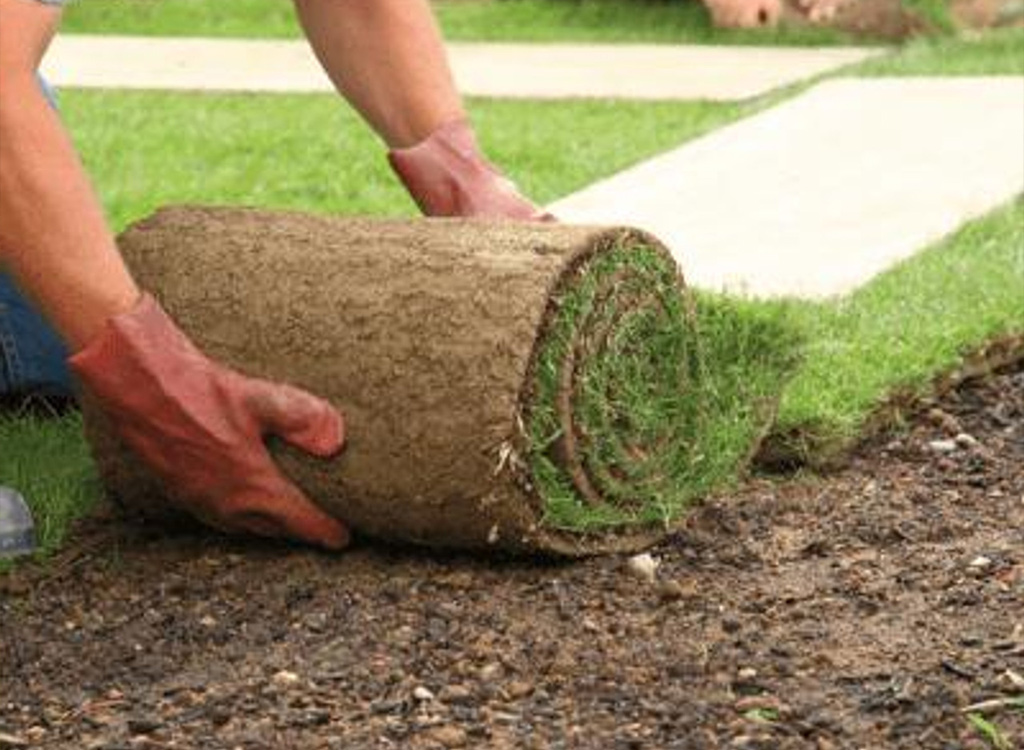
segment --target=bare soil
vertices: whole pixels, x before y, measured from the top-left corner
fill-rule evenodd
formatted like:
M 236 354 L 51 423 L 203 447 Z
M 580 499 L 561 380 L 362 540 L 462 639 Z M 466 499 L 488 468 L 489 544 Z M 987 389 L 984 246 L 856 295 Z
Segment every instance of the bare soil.
M 847 467 L 825 477 L 759 478 L 695 510 L 685 528 L 651 552 L 660 561 L 655 584 L 631 575 L 623 557 L 601 557 L 563 565 L 362 545 L 336 557 L 298 548 L 237 541 L 198 532 L 170 535 L 97 516 L 82 525 L 68 549 L 47 567 L 23 566 L 0 580 L 0 747 L 93 748 L 559 748 L 902 748 L 918 750 L 992 747 L 969 722 L 962 708 L 989 700 L 986 716 L 1012 748 L 1024 744 L 1024 711 L 1007 705 L 1021 690 L 1024 660 L 1024 369 L 965 384 L 945 396 L 902 435 L 875 440 L 858 451 Z

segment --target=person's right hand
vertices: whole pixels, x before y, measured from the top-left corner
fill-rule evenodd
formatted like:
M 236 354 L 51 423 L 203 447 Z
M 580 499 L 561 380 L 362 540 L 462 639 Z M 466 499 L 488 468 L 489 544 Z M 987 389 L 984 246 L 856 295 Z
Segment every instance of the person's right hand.
M 713 24 L 719 28 L 745 28 L 772 27 L 777 23 L 782 13 L 782 0 L 703 0 L 711 15 Z
M 116 433 L 162 481 L 172 501 L 204 522 L 226 531 L 290 538 L 332 549 L 345 547 L 350 537 L 345 526 L 316 506 L 278 470 L 262 440 L 271 433 L 314 455 L 329 458 L 341 449 L 344 439 L 342 416 L 328 403 L 294 387 L 247 377 L 206 358 L 187 338 L 151 296 L 145 295 L 131 311 L 111 318 L 102 332 L 68 360 L 81 382 L 111 422 Z

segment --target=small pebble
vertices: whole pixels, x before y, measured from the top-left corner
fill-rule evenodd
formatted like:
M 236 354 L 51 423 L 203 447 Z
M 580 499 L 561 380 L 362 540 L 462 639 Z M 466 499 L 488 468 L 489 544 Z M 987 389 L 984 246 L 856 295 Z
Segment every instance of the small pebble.
M 469 703 L 472 698 L 472 692 L 468 687 L 458 684 L 452 684 L 444 687 L 439 694 L 439 698 L 442 702 L 452 704 L 462 704 Z
M 513 700 L 518 700 L 531 694 L 534 688 L 531 683 L 524 681 L 515 681 L 510 683 L 506 689 L 506 694 Z
M 424 686 L 417 686 L 413 691 L 413 697 L 420 702 L 426 702 L 433 701 L 435 697 L 433 693 L 429 689 Z
M 757 670 L 751 667 L 745 667 L 738 670 L 737 676 L 740 681 L 745 682 L 749 682 L 755 679 L 758 674 Z
M 486 665 L 479 670 L 479 679 L 484 682 L 490 682 L 497 678 L 501 672 L 501 665 L 497 663 L 492 663 Z
M 978 555 L 968 563 L 969 567 L 977 569 L 983 569 L 991 566 L 993 562 L 992 559 L 984 555 Z
M 1024 692 L 1024 676 L 1011 669 L 1007 669 L 1002 673 L 1001 678 L 1011 686 L 1015 691 Z
M 448 725 L 444 725 L 432 729 L 430 733 L 432 738 L 437 742 L 447 748 L 458 748 L 463 747 L 467 744 L 468 738 L 466 732 L 462 729 L 456 726 Z
M 627 570 L 633 575 L 641 580 L 652 583 L 656 580 L 656 573 L 659 562 L 648 553 L 643 553 L 630 557 L 627 561 Z
M 275 684 L 284 686 L 296 684 L 300 678 L 296 673 L 285 670 L 281 670 L 273 675 L 272 680 Z
M 933 440 L 928 443 L 928 447 L 933 451 L 939 453 L 949 453 L 955 451 L 957 448 L 957 441 L 950 439 L 945 439 L 943 440 Z
M 962 448 L 973 448 L 979 446 L 979 441 L 974 437 L 968 433 L 960 432 L 953 439 L 956 445 Z

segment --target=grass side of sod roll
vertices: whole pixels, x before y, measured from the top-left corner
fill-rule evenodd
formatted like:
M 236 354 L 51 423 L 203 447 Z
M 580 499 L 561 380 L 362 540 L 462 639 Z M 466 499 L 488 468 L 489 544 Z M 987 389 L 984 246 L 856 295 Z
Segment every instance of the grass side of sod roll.
M 651 247 L 623 244 L 583 265 L 555 298 L 550 322 L 538 346 L 526 421 L 530 478 L 545 504 L 545 526 L 582 533 L 629 525 L 670 524 L 697 498 L 735 478 L 768 426 L 784 382 L 797 364 L 798 333 L 785 323 L 785 307 L 744 304 L 719 296 L 683 294 L 675 263 Z

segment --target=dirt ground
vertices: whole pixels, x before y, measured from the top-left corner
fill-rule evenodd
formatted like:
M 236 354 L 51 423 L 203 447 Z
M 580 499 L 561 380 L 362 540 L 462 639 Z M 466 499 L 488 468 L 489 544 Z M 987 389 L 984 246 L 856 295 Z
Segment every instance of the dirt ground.
M 99 517 L 83 525 L 67 551 L 45 570 L 25 566 L 0 581 L 0 748 L 403 748 L 886 748 L 992 748 L 961 710 L 972 703 L 990 701 L 982 715 L 1002 732 L 1007 747 L 1024 747 L 1024 710 L 1008 705 L 1024 685 L 1024 372 L 1020 368 L 951 393 L 905 434 L 864 447 L 845 469 L 824 478 L 759 479 L 696 510 L 684 530 L 651 552 L 660 563 L 656 583 L 645 582 L 614 556 L 564 564 L 449 556 L 363 544 L 340 556 L 190 533 L 171 537 Z

